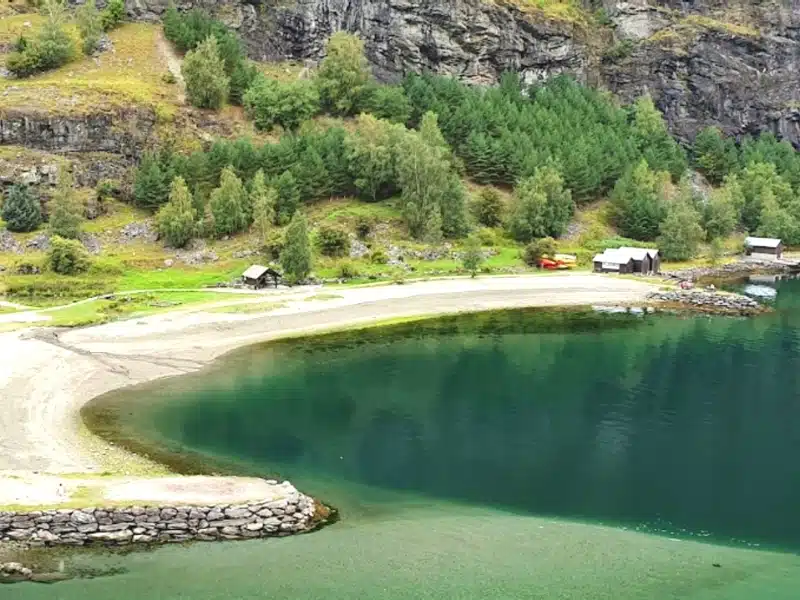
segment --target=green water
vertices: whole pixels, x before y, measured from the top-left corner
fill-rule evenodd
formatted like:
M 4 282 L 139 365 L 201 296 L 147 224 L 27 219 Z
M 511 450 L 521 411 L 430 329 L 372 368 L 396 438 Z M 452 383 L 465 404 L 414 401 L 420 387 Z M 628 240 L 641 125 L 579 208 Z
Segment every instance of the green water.
M 253 348 L 234 354 L 210 371 L 117 394 L 97 404 L 120 419 L 121 436 L 168 449 L 201 452 L 255 473 L 277 473 L 340 509 L 342 521 L 317 533 L 287 539 L 168 548 L 121 557 L 78 557 L 75 561 L 125 569 L 117 576 L 66 582 L 51 588 L 22 585 L 0 589 L 0 598 L 54 598 L 72 600 L 318 598 L 621 599 L 755 600 L 800 597 L 800 389 L 800 281 L 780 283 L 776 314 L 754 319 L 600 316 L 584 314 L 517 311 Z

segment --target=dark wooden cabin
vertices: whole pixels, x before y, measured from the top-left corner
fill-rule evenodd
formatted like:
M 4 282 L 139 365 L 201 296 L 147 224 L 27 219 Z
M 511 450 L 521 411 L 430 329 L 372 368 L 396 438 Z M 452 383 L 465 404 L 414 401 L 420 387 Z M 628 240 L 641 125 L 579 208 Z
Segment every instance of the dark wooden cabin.
M 268 287 L 271 281 L 276 289 L 281 278 L 281 274 L 272 268 L 259 265 L 252 265 L 242 274 L 242 279 L 245 284 L 258 289 Z

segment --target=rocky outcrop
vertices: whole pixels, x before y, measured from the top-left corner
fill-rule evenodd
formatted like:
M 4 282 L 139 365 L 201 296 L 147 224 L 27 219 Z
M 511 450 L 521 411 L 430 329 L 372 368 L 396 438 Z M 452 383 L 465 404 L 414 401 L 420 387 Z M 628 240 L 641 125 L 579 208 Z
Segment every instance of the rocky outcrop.
M 749 1 L 696 0 L 691 3 L 674 0 L 658 1 L 634 0 L 630 2 L 584 0 L 585 12 L 560 14 L 538 10 L 535 3 L 506 0 L 302 0 L 257 5 L 239 0 L 182 0 L 180 7 L 204 7 L 240 32 L 254 58 L 318 61 L 323 55 L 324 43 L 333 31 L 346 30 L 361 34 L 376 75 L 389 80 L 410 72 L 433 71 L 481 84 L 495 83 L 504 70 L 513 69 L 530 82 L 567 72 L 587 83 L 606 87 L 628 99 L 649 91 L 679 137 L 690 140 L 702 126 L 716 124 L 732 135 L 772 130 L 796 143 L 800 142 L 800 108 L 794 95 L 800 81 L 800 4 L 799 0 Z M 129 0 L 130 14 L 155 21 L 166 8 L 167 0 Z M 602 17 L 596 11 L 602 3 Z
M 749 297 L 737 294 L 707 290 L 670 290 L 650 293 L 647 298 L 649 301 L 674 307 L 682 307 L 693 310 L 715 314 L 750 315 L 757 314 L 768 309 Z
M 138 157 L 154 131 L 156 123 L 155 111 L 148 109 L 121 109 L 96 113 L 57 115 L 20 107 L 0 111 L 0 145 L 13 145 L 61 153 L 82 152 L 106 152 L 127 157 Z
M 0 542 L 22 542 L 36 546 L 60 546 L 153 544 L 194 541 L 237 540 L 267 537 L 280 537 L 311 530 L 321 521 L 312 499 L 300 493 L 288 483 L 283 483 L 283 497 L 271 501 L 234 505 L 194 506 L 175 506 L 71 509 L 19 512 L 0 512 Z

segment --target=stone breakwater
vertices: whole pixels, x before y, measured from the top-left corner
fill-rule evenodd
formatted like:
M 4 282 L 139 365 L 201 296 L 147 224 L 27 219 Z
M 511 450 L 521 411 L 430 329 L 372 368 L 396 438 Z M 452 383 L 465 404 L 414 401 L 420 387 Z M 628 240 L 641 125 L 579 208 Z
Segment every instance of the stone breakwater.
M 71 546 L 98 545 L 119 546 L 133 544 L 154 544 L 196 541 L 237 540 L 267 537 L 280 537 L 308 531 L 314 528 L 319 522 L 314 500 L 300 493 L 287 482 L 279 486 L 284 493 L 279 498 L 261 502 L 204 506 L 142 506 L 0 512 L 0 542 L 21 542 L 33 546 Z
M 722 293 L 706 290 L 672 290 L 648 293 L 647 299 L 653 301 L 670 305 L 679 305 L 691 309 L 699 310 L 703 312 L 728 314 L 749 315 L 763 312 L 767 309 L 756 301 L 746 296 L 728 293 Z

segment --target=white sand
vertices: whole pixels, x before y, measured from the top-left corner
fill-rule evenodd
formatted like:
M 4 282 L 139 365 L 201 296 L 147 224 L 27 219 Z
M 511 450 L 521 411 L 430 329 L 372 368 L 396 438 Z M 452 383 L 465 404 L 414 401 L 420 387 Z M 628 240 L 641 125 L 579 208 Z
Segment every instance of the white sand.
M 655 287 L 642 281 L 591 274 L 554 274 L 535 276 L 440 280 L 393 285 L 330 290 L 280 291 L 262 295 L 267 304 L 280 300 L 285 306 L 267 313 L 229 313 L 186 310 L 70 331 L 30 329 L 0 335 L 0 476 L 3 472 L 86 473 L 103 471 L 103 452 L 90 448 L 80 433 L 79 409 L 93 397 L 114 389 L 159 378 L 195 371 L 224 353 L 241 346 L 288 335 L 408 316 L 474 311 L 510 307 L 640 302 Z M 214 307 L 253 302 L 241 299 L 216 303 Z M 341 296 L 333 299 L 308 299 L 321 292 Z

